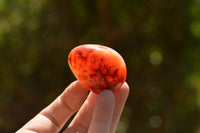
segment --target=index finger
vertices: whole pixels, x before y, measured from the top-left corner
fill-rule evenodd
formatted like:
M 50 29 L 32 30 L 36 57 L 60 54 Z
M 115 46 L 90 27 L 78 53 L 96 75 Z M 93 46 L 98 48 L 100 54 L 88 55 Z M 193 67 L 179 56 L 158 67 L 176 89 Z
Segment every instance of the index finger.
M 86 98 L 87 96 L 87 92 L 88 92 L 78 81 L 74 81 L 76 82 L 71 83 L 59 97 L 54 100 L 51 104 L 44 109 L 16 133 L 18 133 L 26 131 L 39 132 L 50 132 L 48 133 L 58 132 L 62 127 L 65 123 L 72 115 L 74 113 L 79 109 Z

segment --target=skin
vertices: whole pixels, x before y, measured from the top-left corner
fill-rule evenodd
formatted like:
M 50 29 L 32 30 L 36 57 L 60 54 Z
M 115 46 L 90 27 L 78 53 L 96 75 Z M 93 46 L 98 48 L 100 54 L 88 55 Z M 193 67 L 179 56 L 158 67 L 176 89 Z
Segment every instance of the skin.
M 122 112 L 127 98 L 129 93 L 129 85 L 125 82 L 119 90 L 113 92 L 109 90 L 105 90 L 101 91 L 98 95 L 93 92 L 88 93 L 88 90 L 81 85 L 79 81 L 75 81 L 69 85 L 60 96 L 57 97 L 50 105 L 45 108 L 38 114 L 21 128 L 16 132 L 19 133 L 56 133 L 60 131 L 64 125 L 75 112 L 78 112 L 74 118 L 69 125 L 64 131 L 64 133 L 87 133 L 85 132 L 92 133 L 114 133 L 116 129 Z

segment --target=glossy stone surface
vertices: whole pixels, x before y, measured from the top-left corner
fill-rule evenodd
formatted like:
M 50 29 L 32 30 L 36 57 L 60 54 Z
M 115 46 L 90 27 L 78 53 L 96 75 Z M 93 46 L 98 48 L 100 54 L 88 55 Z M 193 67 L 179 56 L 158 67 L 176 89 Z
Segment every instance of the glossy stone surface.
M 81 45 L 72 49 L 68 57 L 68 62 L 71 69 L 76 78 L 77 78 L 84 87 L 96 93 L 98 93 L 102 90 L 107 89 L 114 91 L 120 88 L 125 81 L 126 79 L 126 66 L 124 61 L 122 57 L 117 52 L 110 48 L 105 46 L 100 45 L 96 45 L 88 44 L 86 45 Z

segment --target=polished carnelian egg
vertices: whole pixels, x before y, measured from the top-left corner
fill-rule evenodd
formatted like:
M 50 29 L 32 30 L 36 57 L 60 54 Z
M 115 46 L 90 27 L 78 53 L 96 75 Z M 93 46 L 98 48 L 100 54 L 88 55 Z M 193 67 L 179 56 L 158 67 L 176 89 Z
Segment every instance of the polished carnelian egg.
M 92 91 L 96 93 L 98 93 L 102 90 L 107 89 L 114 91 L 120 88 L 125 81 L 126 79 L 126 66 L 124 61 L 120 54 L 108 47 L 100 45 L 88 44 L 84 45 L 81 45 L 72 49 L 68 57 L 68 62 L 70 67 L 72 71 L 75 76 L 85 88 Z

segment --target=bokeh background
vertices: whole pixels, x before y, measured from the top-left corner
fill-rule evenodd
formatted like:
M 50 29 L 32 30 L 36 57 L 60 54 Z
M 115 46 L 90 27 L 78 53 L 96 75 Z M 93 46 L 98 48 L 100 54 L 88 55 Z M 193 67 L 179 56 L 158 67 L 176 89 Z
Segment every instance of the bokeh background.
M 130 94 L 120 121 L 117 131 L 117 133 L 200 133 L 200 0 L 93 0 L 0 0 L 0 133 L 14 132 L 40 111 L 43 108 L 53 101 L 75 78 L 68 66 L 67 59 L 68 54 L 71 49 L 81 44 L 94 43 L 105 45 L 114 49 L 122 55 L 127 65 L 128 72 L 127 81 L 130 86 Z

